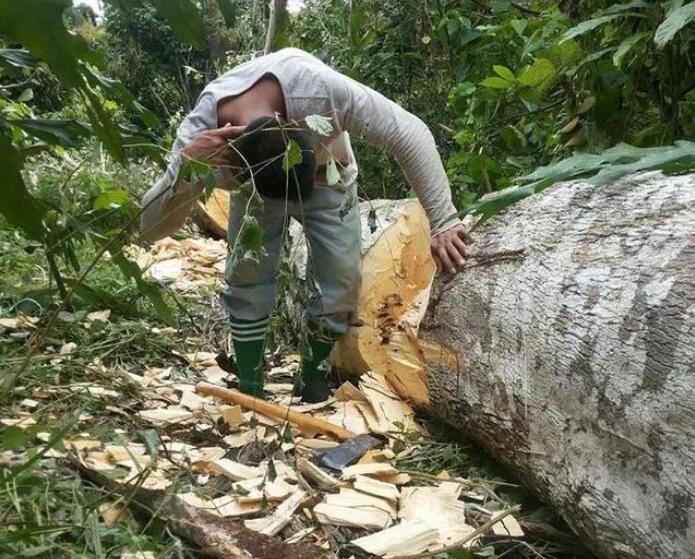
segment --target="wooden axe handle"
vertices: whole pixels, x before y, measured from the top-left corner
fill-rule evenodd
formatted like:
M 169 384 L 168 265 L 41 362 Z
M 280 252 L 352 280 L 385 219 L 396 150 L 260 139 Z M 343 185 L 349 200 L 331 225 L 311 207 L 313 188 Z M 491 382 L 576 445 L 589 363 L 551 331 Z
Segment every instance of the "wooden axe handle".
M 301 429 L 322 433 L 330 436 L 338 440 L 344 441 L 353 438 L 356 434 L 324 420 L 293 411 L 289 407 L 276 404 L 262 400 L 233 389 L 223 388 L 200 381 L 196 386 L 196 392 L 201 394 L 214 396 L 228 402 L 233 403 L 266 416 L 288 421 Z

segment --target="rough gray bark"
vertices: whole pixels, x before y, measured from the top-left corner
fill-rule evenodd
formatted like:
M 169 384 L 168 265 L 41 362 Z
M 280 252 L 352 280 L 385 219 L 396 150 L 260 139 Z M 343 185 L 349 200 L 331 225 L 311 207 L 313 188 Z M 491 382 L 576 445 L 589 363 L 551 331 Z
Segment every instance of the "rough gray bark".
M 432 410 L 481 443 L 559 511 L 569 524 L 600 556 L 614 558 L 654 557 L 674 559 L 695 556 L 695 175 L 672 177 L 651 173 L 599 187 L 584 183 L 565 183 L 521 202 L 481 227 L 475 234 L 474 252 L 485 254 L 524 250 L 522 254 L 492 261 L 475 261 L 449 284 L 437 284 L 420 335 L 454 349 L 461 356 L 462 370 L 433 370 L 430 379 Z

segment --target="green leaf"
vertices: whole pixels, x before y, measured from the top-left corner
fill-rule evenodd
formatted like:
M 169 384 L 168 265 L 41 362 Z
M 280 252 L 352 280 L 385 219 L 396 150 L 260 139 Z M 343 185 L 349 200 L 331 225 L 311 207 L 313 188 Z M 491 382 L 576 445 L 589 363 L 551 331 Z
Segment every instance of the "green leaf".
M 616 180 L 628 174 L 649 170 L 661 170 L 665 172 L 683 172 L 695 168 L 695 143 L 686 141 L 677 141 L 674 145 L 649 148 L 640 148 L 622 143 L 599 154 L 577 153 L 571 157 L 553 164 L 536 169 L 533 173 L 521 178 L 519 182 L 525 182 L 536 188 L 544 188 L 556 182 L 585 176 L 591 184 L 602 185 Z
M 494 65 L 493 68 L 494 72 L 504 79 L 510 82 L 515 82 L 515 76 L 513 72 L 508 68 L 504 66 L 498 65 Z
M 74 290 L 75 295 L 91 306 L 97 308 L 108 308 L 118 313 L 123 316 L 138 316 L 134 308 L 102 289 L 90 286 L 84 282 L 77 284 L 75 279 L 71 278 L 64 278 L 67 285 Z
M 598 16 L 616 14 L 626 15 L 625 12 L 636 9 L 646 9 L 652 7 L 649 3 L 643 0 L 633 0 L 623 4 L 615 4 L 603 10 L 598 11 L 593 15 Z
M 79 60 L 89 60 L 96 62 L 95 54 L 90 52 L 86 40 L 79 35 L 70 33 L 66 28 L 63 19 L 64 11 L 72 5 L 71 0 L 22 0 L 0 2 L 0 33 L 12 41 L 22 45 L 38 58 L 45 61 L 66 86 L 79 87 L 83 84 L 79 67 Z
M 336 160 L 334 158 L 330 158 L 326 165 L 326 180 L 328 185 L 332 186 L 340 182 L 341 178 L 339 172 L 337 168 Z
M 26 103 L 30 101 L 34 98 L 34 94 L 32 89 L 30 88 L 26 88 L 21 94 L 18 98 L 17 101 L 20 103 Z
M 28 192 L 21 175 L 22 157 L 6 136 L 0 133 L 0 167 L 2 171 L 2 192 L 0 196 L 0 214 L 4 215 L 10 224 L 23 230 L 30 239 L 40 241 L 44 238 L 45 230 L 43 219 L 47 209 Z
M 620 17 L 620 14 L 612 14 L 584 21 L 567 31 L 560 40 L 560 44 L 582 35 Z
M 287 146 L 287 149 L 283 158 L 283 169 L 287 172 L 291 169 L 296 165 L 301 164 L 303 158 L 300 146 L 295 140 L 290 139 Z
M 119 268 L 125 277 L 135 281 L 139 292 L 150 301 L 153 306 L 158 317 L 164 322 L 169 325 L 175 324 L 175 316 L 173 311 L 165 301 L 159 288 L 154 284 L 147 281 L 143 278 L 142 271 L 138 265 L 133 261 L 125 257 L 120 249 L 112 252 L 112 260 Z
M 480 85 L 490 88 L 495 89 L 503 89 L 505 90 L 512 89 L 514 85 L 513 83 L 507 80 L 500 77 L 488 77 L 481 82 Z
M 613 56 L 613 64 L 617 67 L 621 67 L 623 59 L 631 49 L 644 39 L 651 36 L 651 32 L 643 32 L 628 37 L 621 42 Z
M 9 120 L 10 124 L 21 128 L 29 134 L 51 145 L 59 145 L 70 148 L 79 147 L 81 138 L 91 135 L 91 131 L 84 125 L 74 121 L 68 120 L 53 120 L 24 119 L 20 120 Z
M 550 87 L 554 84 L 557 79 L 558 75 L 556 68 L 549 59 L 540 58 L 520 75 L 518 81 L 520 86 L 519 95 L 530 102 L 535 103 L 539 103 L 543 98 Z
M 137 431 L 138 436 L 145 446 L 148 453 L 152 461 L 156 463 L 158 457 L 160 445 L 160 439 L 156 430 L 152 429 L 145 429 Z
M 156 127 L 160 124 L 160 120 L 158 116 L 135 100 L 135 99 L 128 89 L 124 86 L 122 82 L 106 77 L 96 68 L 90 65 L 84 65 L 86 71 L 85 76 L 92 87 L 98 87 L 111 97 L 118 100 L 127 108 L 134 110 L 138 115 L 144 124 L 149 127 Z
M 325 136 L 329 136 L 333 132 L 334 128 L 330 118 L 320 115 L 312 114 L 314 115 L 309 115 L 304 119 L 306 124 L 310 129 L 318 134 Z
M 24 431 L 21 427 L 15 426 L 11 426 L 4 428 L 1 434 L 2 442 L 0 446 L 5 449 L 10 450 L 16 450 L 22 448 L 26 439 Z
M 222 13 L 226 26 L 231 28 L 235 25 L 237 17 L 237 13 L 235 3 L 231 0 L 217 0 L 217 3 L 221 13 Z
M 14 49 L 0 48 L 0 63 L 6 66 L 21 69 L 29 69 L 34 67 L 38 64 L 38 60 L 25 49 Z
M 265 231 L 259 224 L 255 217 L 247 214 L 244 218 L 239 238 L 240 246 L 245 250 L 255 251 L 260 250 L 263 246 L 263 242 L 265 235 Z
M 160 15 L 164 18 L 171 27 L 175 35 L 181 40 L 199 49 L 204 49 L 206 45 L 205 36 L 205 27 L 202 15 L 194 3 L 190 0 L 148 0 L 157 10 Z
M 672 11 L 667 17 L 659 26 L 656 31 L 654 38 L 654 42 L 658 48 L 662 48 L 672 40 L 679 31 L 695 20 L 695 1 Z
M 540 58 L 533 65 L 528 68 L 519 76 L 519 84 L 526 87 L 547 89 L 557 77 L 557 71 L 554 65 L 548 59 Z
M 101 192 L 94 200 L 92 206 L 96 210 L 106 210 L 116 208 L 133 201 L 128 191 L 120 189 L 114 189 Z

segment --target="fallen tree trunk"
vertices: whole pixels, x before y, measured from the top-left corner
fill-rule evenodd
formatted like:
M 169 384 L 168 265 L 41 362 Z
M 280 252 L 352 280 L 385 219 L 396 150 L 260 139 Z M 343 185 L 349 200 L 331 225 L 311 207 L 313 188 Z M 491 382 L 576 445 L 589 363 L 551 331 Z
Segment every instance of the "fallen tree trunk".
M 427 316 L 417 332 L 422 300 L 430 293 L 432 264 L 427 255 L 427 232 L 424 216 L 412 207 L 413 201 L 376 201 L 362 205 L 364 281 L 354 324 L 332 355 L 333 363 L 358 375 L 370 369 L 386 375 L 397 394 L 438 415 L 479 442 L 561 513 L 570 526 L 602 557 L 691 557 L 695 538 L 695 380 L 695 175 L 673 178 L 651 173 L 598 188 L 582 182 L 560 185 L 522 201 L 475 231 L 474 256 L 453 282 L 436 281 Z M 370 212 L 376 215 L 377 231 L 368 228 Z
M 562 184 L 521 202 L 477 230 L 474 253 L 518 254 L 514 258 L 475 263 L 449 283 L 437 283 L 419 335 L 453 350 L 463 364 L 459 367 L 431 367 L 430 388 L 431 410 L 478 441 L 560 511 L 571 527 L 591 542 L 596 554 L 612 558 L 657 557 L 662 558 L 693 557 L 695 546 L 695 230 L 695 175 L 670 178 L 653 173 L 598 187 L 583 183 Z

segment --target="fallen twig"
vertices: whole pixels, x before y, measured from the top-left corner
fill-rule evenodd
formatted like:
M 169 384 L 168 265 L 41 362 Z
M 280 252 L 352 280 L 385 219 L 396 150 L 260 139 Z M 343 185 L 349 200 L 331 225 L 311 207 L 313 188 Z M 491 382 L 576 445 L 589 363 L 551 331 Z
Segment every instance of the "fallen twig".
M 249 529 L 242 524 L 187 505 L 175 496 L 162 491 L 119 483 L 101 472 L 89 469 L 74 459 L 73 463 L 85 478 L 119 495 L 132 494 L 131 504 L 141 512 L 149 513 L 153 508 L 158 510 L 158 514 L 167 520 L 172 531 L 178 535 L 199 546 L 204 555 L 213 559 L 276 559 L 280 556 L 284 559 L 318 559 L 326 555 L 322 550 L 310 544 L 303 543 L 289 544 L 277 538 L 265 535 Z

